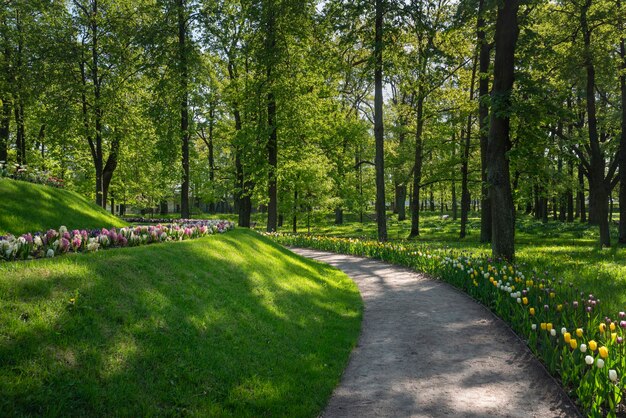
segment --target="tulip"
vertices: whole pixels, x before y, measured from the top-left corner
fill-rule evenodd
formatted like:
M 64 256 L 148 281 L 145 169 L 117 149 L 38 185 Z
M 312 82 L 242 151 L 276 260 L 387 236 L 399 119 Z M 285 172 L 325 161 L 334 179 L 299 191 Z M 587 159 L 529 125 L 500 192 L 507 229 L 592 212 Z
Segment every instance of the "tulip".
M 610 369 L 608 373 L 609 379 L 614 382 L 618 381 L 617 380 L 617 374 L 616 370 L 612 369 Z
M 532 330 L 535 331 L 536 331 L 537 326 L 536 324 L 532 324 L 531 327 Z
M 605 359 L 608 357 L 608 351 L 607 347 L 603 346 L 599 348 L 599 353 L 602 358 Z
M 577 328 L 576 333 L 577 337 L 582 337 L 583 333 L 583 329 L 581 328 Z
M 590 340 L 588 344 L 590 349 L 591 349 L 592 352 L 596 350 L 597 348 L 597 344 L 594 340 Z
M 546 328 L 548 331 L 552 331 L 553 330 L 553 326 L 552 323 L 548 323 L 546 324 Z M 555 332 L 556 334 L 556 331 Z
M 622 320 L 621 322 L 620 320 L 620 327 L 622 328 L 626 328 L 626 320 Z
M 619 318 L 622 319 L 626 318 L 626 312 L 622 312 L 624 311 L 620 312 L 619 313 Z
M 568 330 L 564 327 L 562 327 L 561 330 L 561 334 L 564 335 L 567 331 Z
M 546 330 L 547 328 L 547 324 L 545 323 L 541 323 L 540 326 L 541 330 Z
M 580 349 L 581 352 L 584 353 L 587 351 L 587 345 L 585 344 L 581 344 Z
M 529 310 L 530 315 L 534 316 L 535 314 L 535 310 L 532 306 Z
M 526 305 L 528 304 L 528 299 L 527 297 L 523 297 L 522 300 L 523 304 Z
M 573 350 L 577 348 L 577 340 L 575 339 L 570 339 L 569 343 L 572 350 Z
M 555 329 L 551 329 L 550 331 L 550 335 L 553 337 L 556 336 L 556 331 Z
M 594 362 L 594 358 L 592 356 L 588 355 L 585 357 L 585 361 L 587 365 L 592 365 Z
M 612 334 L 611 332 L 611 340 L 614 341 L 615 341 L 617 337 L 617 333 L 613 332 Z
M 567 332 L 562 335 L 564 335 L 564 339 L 565 343 L 570 343 L 571 339 L 571 337 L 570 333 Z
M 623 342 L 623 338 L 619 336 L 618 336 L 616 340 L 617 344 L 622 344 Z
M 603 360 L 600 358 L 598 358 L 596 362 L 596 366 L 600 369 L 604 367 L 604 360 Z
M 606 325 L 603 323 L 601 323 L 598 328 L 601 333 L 604 333 L 606 330 Z
M 615 331 L 615 325 L 612 321 L 609 326 L 611 332 L 612 330 L 612 332 Z

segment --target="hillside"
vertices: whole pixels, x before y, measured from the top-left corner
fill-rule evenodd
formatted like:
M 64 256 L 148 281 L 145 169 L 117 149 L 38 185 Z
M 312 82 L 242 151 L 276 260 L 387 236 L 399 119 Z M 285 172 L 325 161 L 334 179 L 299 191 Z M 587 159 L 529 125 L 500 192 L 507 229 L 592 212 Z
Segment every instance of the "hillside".
M 0 235 L 8 233 L 17 234 L 42 231 L 64 225 L 70 228 L 94 228 L 118 226 L 125 226 L 125 222 L 105 211 L 76 193 L 69 191 L 41 185 L 7 179 L 0 179 Z
M 224 234 L 194 240 L 16 263 L 0 263 L 0 330 L 0 416 L 264 416 L 317 417 L 341 376 L 359 332 L 363 304 L 355 284 L 343 273 L 327 265 L 302 258 L 251 231 L 238 229 Z

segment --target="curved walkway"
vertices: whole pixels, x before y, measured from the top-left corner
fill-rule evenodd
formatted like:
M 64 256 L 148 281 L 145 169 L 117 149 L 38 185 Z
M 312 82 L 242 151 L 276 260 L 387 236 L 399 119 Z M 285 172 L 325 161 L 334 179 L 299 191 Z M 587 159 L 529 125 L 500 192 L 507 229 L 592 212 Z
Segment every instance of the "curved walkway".
M 330 264 L 344 271 L 357 283 L 364 302 L 364 314 L 361 335 L 339 385 L 335 390 L 324 412 L 323 417 L 561 417 L 579 416 L 578 412 L 562 390 L 523 344 L 503 322 L 493 316 L 489 311 L 455 288 L 416 272 L 374 260 L 307 249 L 291 248 L 297 254 Z

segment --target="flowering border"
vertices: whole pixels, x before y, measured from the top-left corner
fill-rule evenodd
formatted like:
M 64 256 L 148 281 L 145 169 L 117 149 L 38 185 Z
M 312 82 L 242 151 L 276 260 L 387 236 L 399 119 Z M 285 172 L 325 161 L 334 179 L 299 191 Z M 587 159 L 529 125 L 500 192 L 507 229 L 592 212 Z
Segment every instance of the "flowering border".
M 128 227 L 121 228 L 82 230 L 77 229 L 70 231 L 63 225 L 57 230 L 51 229 L 46 232 L 30 233 L 19 236 L 9 235 L 0 237 L 0 260 L 11 261 L 51 257 L 72 252 L 76 253 L 93 252 L 103 249 L 136 246 L 162 242 L 187 240 L 224 232 L 234 229 L 234 225 L 231 221 L 219 220 L 195 220 L 190 222 Z
M 274 233 L 266 235 L 283 245 L 305 247 L 378 259 L 429 273 L 463 290 L 508 323 L 514 331 L 524 339 L 533 353 L 542 360 L 549 372 L 556 376 L 584 413 L 590 416 L 615 416 L 616 412 L 624 410 L 623 396 L 626 385 L 626 347 L 624 340 L 626 333 L 626 312 L 621 312 L 613 316 L 603 310 L 599 299 L 578 289 L 572 284 L 550 277 L 549 272 L 527 271 L 528 266 L 473 256 L 465 252 L 450 250 L 435 251 L 421 247 L 356 239 Z

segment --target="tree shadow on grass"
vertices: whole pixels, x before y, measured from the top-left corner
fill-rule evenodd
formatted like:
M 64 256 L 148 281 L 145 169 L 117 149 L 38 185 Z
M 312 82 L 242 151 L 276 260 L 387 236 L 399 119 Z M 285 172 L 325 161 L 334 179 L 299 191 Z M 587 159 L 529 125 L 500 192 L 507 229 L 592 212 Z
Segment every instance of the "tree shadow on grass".
M 358 334 L 360 319 L 360 298 L 351 284 L 338 280 L 336 271 L 312 262 L 286 258 L 285 250 L 244 233 L 221 236 L 217 246 L 207 243 L 211 239 L 120 250 L 32 263 L 23 285 L 16 284 L 18 298 L 10 301 L 17 309 L 32 309 L 30 320 L 2 330 L 3 337 L 0 341 L 0 411 L 3 416 L 26 415 L 113 415 L 120 416 L 197 414 L 201 415 L 312 416 L 318 414 L 338 379 Z M 15 317 L 18 312 L 5 312 L 3 317 Z M 54 267 L 57 261 L 63 266 L 58 274 Z M 77 291 L 76 304 L 68 303 Z M 259 253 L 259 257 L 249 257 L 253 250 Z

